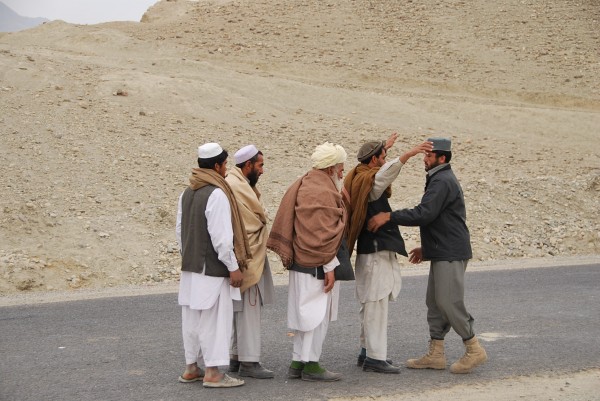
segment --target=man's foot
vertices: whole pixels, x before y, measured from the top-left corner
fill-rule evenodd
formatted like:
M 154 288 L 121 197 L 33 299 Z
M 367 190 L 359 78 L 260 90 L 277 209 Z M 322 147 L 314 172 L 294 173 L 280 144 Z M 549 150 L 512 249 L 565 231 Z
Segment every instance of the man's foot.
M 361 350 L 358 356 L 357 361 L 357 365 L 358 367 L 362 367 L 366 358 L 366 350 L 365 348 L 361 348 Z M 393 363 L 391 359 L 386 359 L 386 362 L 391 365 L 393 364 Z
M 340 380 L 343 376 L 339 373 L 335 373 L 327 370 L 322 371 L 324 372 L 318 373 L 307 373 L 302 371 L 301 375 L 301 379 L 305 381 L 314 381 L 331 382 Z
M 321 367 L 318 362 L 307 362 L 304 367 L 301 374 L 301 379 L 305 381 L 314 381 L 331 382 L 340 380 L 343 376 L 339 373 L 331 372 Z
M 303 369 L 304 369 L 305 364 L 303 362 L 297 361 L 292 361 L 292 362 L 288 370 L 288 378 L 291 379 L 297 379 L 301 378 L 301 374 Z
M 205 372 L 200 368 L 198 368 L 197 371 L 193 372 L 185 372 L 180 377 L 179 375 L 178 381 L 182 383 L 190 383 L 202 380 L 205 376 Z
M 245 383 L 244 380 L 231 377 L 225 374 L 224 374 L 219 381 L 203 381 L 203 387 L 212 388 L 225 388 L 241 386 Z
M 274 377 L 274 373 L 271 371 L 265 368 L 258 362 L 241 362 L 239 369 L 239 376 L 256 378 L 257 379 L 266 379 Z
M 417 359 L 409 359 L 406 363 L 406 367 L 412 369 L 431 369 L 442 370 L 446 368 L 446 360 L 444 350 L 444 340 L 431 339 L 429 342 L 429 348 L 427 354 Z
M 479 343 L 477 337 L 473 336 L 470 340 L 464 341 L 465 349 L 466 347 L 465 354 L 459 360 L 451 365 L 450 370 L 451 373 L 464 374 L 469 373 L 476 367 L 484 363 L 488 359 L 486 351 Z
M 373 359 L 366 356 L 362 369 L 363 371 L 372 372 L 382 373 L 399 374 L 400 372 L 400 368 L 392 365 L 386 361 L 382 360 Z
M 229 367 L 228 372 L 232 373 L 236 373 L 239 371 L 240 365 L 240 361 L 232 359 L 230 359 Z

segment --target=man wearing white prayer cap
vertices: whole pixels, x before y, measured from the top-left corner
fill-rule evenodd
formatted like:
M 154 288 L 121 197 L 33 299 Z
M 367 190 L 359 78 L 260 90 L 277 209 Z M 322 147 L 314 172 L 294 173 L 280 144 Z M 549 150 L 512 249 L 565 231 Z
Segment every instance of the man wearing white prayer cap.
M 243 270 L 251 256 L 245 230 L 238 206 L 231 189 L 225 180 L 228 153 L 218 143 L 206 143 L 198 148 L 198 168 L 193 169 L 189 185 L 179 198 L 176 228 L 176 234 L 182 257 L 182 268 L 178 300 L 182 308 L 182 330 L 186 364 L 185 372 L 178 378 L 181 383 L 188 383 L 202 380 L 204 387 L 226 388 L 243 385 L 245 381 L 220 373 L 218 367 L 229 363 L 229 341 L 231 337 L 233 316 L 233 300 L 240 300 L 240 288 L 243 283 Z M 204 359 L 205 372 L 198 365 L 198 359 Z
M 236 198 L 246 230 L 252 256 L 247 269 L 243 271 L 244 279 L 243 284 L 240 289 L 242 301 L 234 301 L 234 311 L 233 330 L 230 351 L 229 372 L 236 372 L 241 376 L 261 379 L 274 378 L 274 373 L 260 365 L 261 347 L 261 314 L 263 305 L 273 302 L 274 287 L 272 276 L 266 253 L 267 227 L 267 215 L 261 199 L 261 195 L 256 185 L 259 178 L 263 173 L 264 161 L 263 153 L 257 149 L 255 145 L 248 145 L 243 147 L 234 154 L 235 165 L 229 172 L 226 178 Z
M 340 190 L 346 156 L 346 151 L 340 146 L 327 142 L 316 147 L 311 159 L 313 168 L 290 186 L 282 199 L 266 246 L 279 255 L 284 265 L 289 271 L 288 310 L 288 326 L 294 333 L 292 361 L 288 371 L 288 378 L 300 378 L 306 381 L 336 381 L 341 379 L 341 374 L 332 372 L 320 366 L 319 361 L 330 321 L 336 320 L 339 297 L 339 287 L 336 280 L 350 280 L 354 278 L 347 249 L 342 250 L 347 214 Z

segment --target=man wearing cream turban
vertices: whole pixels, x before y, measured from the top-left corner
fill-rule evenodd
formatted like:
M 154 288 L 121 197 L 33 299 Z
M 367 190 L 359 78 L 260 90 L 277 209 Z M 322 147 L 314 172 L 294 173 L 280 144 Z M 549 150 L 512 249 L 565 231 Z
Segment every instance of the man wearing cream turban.
M 341 374 L 328 371 L 319 365 L 319 361 L 329 322 L 337 319 L 337 310 L 339 298 L 339 286 L 336 282 L 336 274 L 347 267 L 351 268 L 348 253 L 339 253 L 343 241 L 347 215 L 340 191 L 343 184 L 342 178 L 346 153 L 342 147 L 327 142 L 316 147 L 311 157 L 313 168 L 291 185 L 284 195 L 275 218 L 266 247 L 279 254 L 284 265 L 289 271 L 288 316 L 288 326 L 294 333 L 292 362 L 288 372 L 288 378 L 300 378 L 306 381 L 335 381 L 341 379 Z

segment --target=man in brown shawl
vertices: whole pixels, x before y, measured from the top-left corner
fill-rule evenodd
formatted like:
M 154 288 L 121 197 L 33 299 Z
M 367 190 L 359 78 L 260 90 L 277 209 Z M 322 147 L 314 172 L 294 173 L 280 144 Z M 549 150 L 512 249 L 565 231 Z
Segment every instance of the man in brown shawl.
M 312 157 L 313 169 L 301 177 L 288 188 L 281 202 L 266 246 L 279 255 L 284 265 L 289 271 L 288 318 L 288 326 L 294 333 L 292 360 L 288 373 L 288 378 L 300 378 L 307 381 L 335 381 L 341 379 L 341 374 L 328 371 L 319 365 L 319 361 L 329 322 L 337 319 L 337 309 L 339 298 L 339 289 L 335 277 L 335 271 L 340 265 L 340 261 L 336 255 L 341 247 L 346 223 L 346 212 L 340 191 L 343 183 L 342 178 L 346 153 L 342 147 L 327 142 L 316 147 Z
M 229 172 L 226 178 L 236 198 L 248 238 L 252 257 L 243 273 L 244 279 L 240 289 L 242 301 L 234 301 L 234 310 L 233 333 L 230 352 L 231 356 L 229 372 L 236 372 L 241 376 L 261 379 L 274 378 L 273 372 L 265 368 L 260 363 L 261 349 L 261 314 L 263 305 L 271 303 L 273 298 L 274 288 L 271 272 L 266 252 L 266 243 L 268 234 L 267 225 L 267 215 L 256 184 L 263 173 L 264 159 L 263 153 L 253 145 L 246 145 L 234 154 L 235 165 Z
M 403 240 L 397 225 L 387 225 L 375 233 L 368 231 L 366 223 L 370 217 L 381 211 L 391 211 L 388 199 L 391 195 L 391 185 L 400 172 L 402 167 L 411 157 L 431 150 L 432 146 L 430 142 L 424 142 L 400 156 L 386 162 L 387 152 L 397 140 L 397 134 L 392 134 L 387 141 L 374 141 L 365 143 L 360 149 L 357 156 L 359 164 L 349 172 L 344 181 L 344 186 L 349 195 L 351 212 L 348 239 L 348 247 L 351 253 L 357 242 L 357 254 L 355 263 L 356 283 L 356 295 L 360 303 L 360 319 L 361 323 L 360 348 L 357 364 L 365 371 L 384 373 L 400 373 L 400 369 L 392 364 L 387 358 L 387 336 L 388 302 L 398 296 L 401 286 L 400 267 L 396 258 L 396 253 L 407 256 Z
M 186 364 L 185 372 L 179 377 L 179 382 L 186 383 L 203 380 L 203 387 L 234 387 L 243 385 L 245 381 L 220 373 L 217 367 L 229 364 L 229 343 L 231 336 L 233 316 L 233 299 L 240 299 L 239 289 L 243 283 L 242 271 L 246 268 L 251 255 L 239 209 L 230 187 L 225 180 L 228 153 L 218 143 L 207 143 L 198 148 L 198 169 L 193 169 L 189 187 L 180 196 L 177 216 L 176 233 L 182 256 L 182 268 L 178 300 L 182 308 L 182 330 Z M 197 365 L 201 357 L 205 362 L 206 372 Z

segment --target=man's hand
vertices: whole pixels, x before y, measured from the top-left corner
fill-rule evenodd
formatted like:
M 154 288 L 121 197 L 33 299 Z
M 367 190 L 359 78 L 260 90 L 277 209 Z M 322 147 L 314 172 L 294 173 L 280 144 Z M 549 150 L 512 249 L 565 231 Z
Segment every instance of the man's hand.
M 367 228 L 369 231 L 376 232 L 378 229 L 389 221 L 390 221 L 391 213 L 389 212 L 382 212 L 374 216 L 368 221 Z
M 400 157 L 400 161 L 404 164 L 412 157 L 420 153 L 424 153 L 431 152 L 433 148 L 433 142 L 426 141 L 418 145 L 405 153 Z
M 413 249 L 409 252 L 409 262 L 415 264 L 421 263 L 423 260 L 422 251 L 422 247 L 418 247 Z
M 230 273 L 230 285 L 233 287 L 237 288 L 241 287 L 241 286 L 243 282 L 243 276 L 242 272 L 238 269 Z
M 397 133 L 393 133 L 386 141 L 384 147 L 386 151 L 391 148 L 397 139 L 398 138 L 398 134 Z
M 327 293 L 332 290 L 333 287 L 335 282 L 335 278 L 334 271 L 329 271 L 331 272 L 326 272 L 324 278 L 324 292 Z

